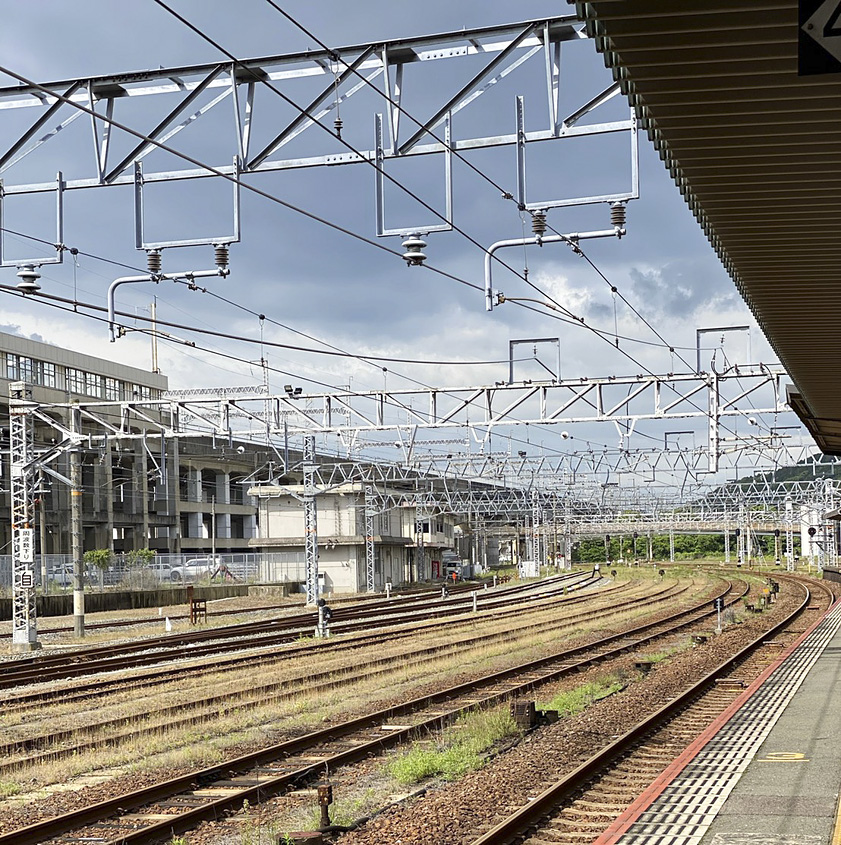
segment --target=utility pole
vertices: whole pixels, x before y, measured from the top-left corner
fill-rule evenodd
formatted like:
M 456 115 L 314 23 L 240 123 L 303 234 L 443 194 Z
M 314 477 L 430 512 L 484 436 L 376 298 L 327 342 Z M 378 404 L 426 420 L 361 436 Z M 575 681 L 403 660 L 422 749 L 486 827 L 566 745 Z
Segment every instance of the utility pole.
M 211 561 L 214 567 L 216 566 L 216 495 L 211 493 Z
M 71 448 L 69 456 L 70 461 L 71 535 L 71 551 L 73 563 L 73 597 L 74 637 L 83 639 L 85 632 L 84 572 L 83 550 L 82 505 L 83 493 L 82 486 L 81 443 L 77 441 Z M 74 406 L 70 413 L 70 430 L 75 435 L 81 434 L 81 416 L 79 406 Z
M 37 650 L 41 647 L 37 639 L 36 600 L 35 581 L 32 569 L 34 558 L 33 530 L 31 526 L 32 488 L 32 471 L 31 464 L 34 454 L 34 426 L 32 413 L 31 388 L 24 382 L 12 382 L 9 387 L 11 510 L 12 532 L 12 594 L 13 608 L 12 649 L 17 652 Z

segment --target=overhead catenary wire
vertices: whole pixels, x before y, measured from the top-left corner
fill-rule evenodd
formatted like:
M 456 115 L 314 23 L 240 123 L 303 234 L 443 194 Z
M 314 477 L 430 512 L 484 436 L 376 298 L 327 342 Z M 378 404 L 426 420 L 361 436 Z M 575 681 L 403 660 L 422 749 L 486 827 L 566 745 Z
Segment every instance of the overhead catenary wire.
M 37 89 L 48 95 L 88 114 L 96 120 L 104 121 L 112 126 L 128 133 L 228 181 L 235 182 L 247 190 L 362 242 L 368 243 L 380 250 L 395 255 L 403 256 L 378 242 L 374 241 L 322 217 L 285 201 L 272 194 L 198 160 L 159 141 L 130 128 L 112 118 L 101 114 L 44 85 L 38 83 L 1 65 L 0 71 L 16 79 L 23 84 Z M 527 279 L 523 279 L 529 286 L 552 301 L 561 312 L 574 319 L 578 323 L 609 343 L 609 338 L 601 335 L 581 318 L 575 315 Z M 432 267 L 427 268 L 480 291 L 479 286 Z M 654 377 L 652 371 L 620 347 L 619 351 L 636 365 Z M 484 247 L 464 232 L 456 230 L 484 252 Z M 495 256 L 501 264 L 521 278 L 524 277 Z M 693 401 L 687 399 L 694 407 L 699 408 Z M 164 7 L 160 0 L 154 0 Z M 297 108 L 304 113 L 298 106 L 292 103 Z M 733 432 L 736 437 L 740 436 Z
M 76 303 L 61 297 L 49 296 L 44 305 L 69 313 L 75 313 L 98 322 L 107 323 L 107 318 L 75 311 L 72 306 Z M 164 342 L 168 344 L 186 344 L 189 348 L 240 363 L 253 363 L 249 360 L 229 353 L 204 347 L 191 343 L 170 338 L 165 338 Z M 297 378 L 330 390 L 339 390 L 341 386 L 301 376 L 294 372 L 267 365 L 268 369 L 275 373 L 293 378 Z M 590 439 L 574 438 L 579 442 L 595 446 L 600 450 L 611 450 L 610 446 Z M 21 293 L 12 287 L 0 285 L 1 290 L 23 297 Z M 527 441 L 508 435 L 506 436 L 514 442 L 524 445 L 529 445 Z M 85 304 L 84 307 L 104 312 L 108 310 L 100 306 Z M 488 431 L 483 425 L 473 423 L 472 428 L 479 431 Z M 527 425 L 529 424 L 513 418 L 510 423 Z M 550 450 L 559 457 L 564 457 L 567 453 Z M 142 334 L 150 334 L 152 330 L 138 329 Z M 354 391 L 348 391 L 353 395 Z
M 323 130 L 333 135 L 329 128 L 316 119 L 309 111 L 298 104 L 263 76 L 257 73 L 236 56 L 185 17 L 173 9 L 163 0 L 154 0 L 154 2 L 237 65 L 257 82 L 265 86 Z M 336 139 L 350 151 L 356 154 L 359 158 L 381 173 L 383 177 L 406 193 L 441 220 L 450 223 L 455 231 L 484 252 L 485 248 L 469 234 L 444 217 L 440 212 L 388 174 L 375 162 L 360 155 L 359 150 L 339 135 Z M 495 254 L 491 257 L 517 275 L 536 291 L 550 299 L 557 308 L 571 319 L 585 325 L 584 318 L 579 317 L 556 301 L 529 280 L 527 268 L 520 274 Z M 270 5 L 330 54 L 335 54 L 334 50 L 319 39 L 305 27 L 271 0 L 266 0 Z M 513 194 L 499 185 L 459 154 L 459 158 L 498 190 L 505 199 L 513 199 Z M 396 107 L 419 127 L 423 128 L 422 124 L 383 92 L 372 85 L 372 87 L 392 105 Z M 429 129 L 429 134 L 454 153 L 452 145 L 448 145 Z M 671 351 L 674 347 L 663 340 L 663 344 Z M 361 79 L 366 79 L 354 69 L 353 72 Z M 588 259 L 589 263 L 599 272 L 593 263 Z
M 346 356 L 387 362 L 417 364 L 444 365 L 494 365 L 508 363 L 504 360 L 473 361 L 429 359 L 413 359 L 396 356 L 381 356 L 370 354 L 345 352 Z M 193 289 L 258 318 L 262 316 L 266 321 L 284 329 L 320 343 L 331 346 L 328 342 L 282 323 L 269 316 L 255 311 L 208 288 L 192 284 Z M 143 273 L 145 269 L 73 247 L 74 255 L 85 257 L 138 273 Z M 583 323 L 580 318 L 566 318 L 525 305 L 513 298 L 508 300 L 520 307 L 569 325 L 579 326 Z M 0 227 L 0 231 L 48 245 L 55 246 L 50 241 L 6 227 Z M 620 341 L 661 348 L 662 344 L 626 335 L 619 335 Z M 188 331 L 212 333 L 210 330 L 157 320 L 162 324 Z M 615 333 L 608 330 L 587 326 L 593 331 L 607 337 L 613 337 Z M 286 344 L 286 348 L 299 351 L 319 353 L 323 350 L 311 350 Z M 231 336 L 231 339 L 247 341 L 251 339 L 239 336 Z M 471 284 L 465 280 L 459 280 L 466 284 Z M 38 297 L 45 295 L 40 291 Z M 127 315 L 121 312 L 121 316 Z
M 99 113 L 46 86 L 36 82 L 1 65 L 0 72 L 8 74 L 23 84 L 39 89 L 44 93 L 88 114 L 94 119 L 104 122 L 209 172 L 303 216 L 380 250 L 402 258 L 402 254 L 382 244 L 293 204 L 221 170 L 205 163 L 162 142 L 129 127 L 113 118 Z M 598 334 L 598 330 L 563 306 L 495 255 L 494 259 L 523 280 L 536 291 L 553 302 L 556 308 L 576 323 Z M 425 264 L 425 269 L 479 291 L 484 290 L 480 286 L 438 268 Z M 484 252 L 484 247 L 470 236 L 456 228 L 455 230 Z M 639 362 L 620 348 L 621 353 L 639 366 Z M 296 104 L 289 102 L 304 113 Z M 433 208 L 429 209 L 441 217 Z M 64 245 L 53 245 L 58 249 Z
M 385 91 L 381 91 L 356 68 L 348 67 L 351 73 L 377 92 L 392 108 L 398 109 L 400 113 L 419 128 L 424 129 L 431 138 L 444 147 L 462 163 L 487 182 L 499 192 L 501 197 L 507 201 L 516 202 L 513 192 L 500 185 L 481 169 L 477 167 L 453 145 L 436 133 L 433 127 L 426 126 Z M 671 353 L 681 348 L 691 352 L 691 347 L 679 347 L 667 342 L 660 334 L 610 281 L 606 277 L 579 245 L 580 254 L 600 277 L 610 286 L 612 290 L 655 335 Z M 302 24 L 297 18 L 281 7 L 273 0 L 265 0 L 265 2 L 325 51 L 332 53 L 336 52 L 310 29 Z M 525 228 L 524 213 L 535 214 L 534 210 L 519 208 L 521 220 Z M 528 265 L 525 259 L 523 278 L 528 282 Z M 550 230 L 558 236 L 562 234 L 550 226 Z M 683 358 L 679 356 L 686 366 L 691 367 Z M 162 6 L 161 0 L 155 0 Z M 616 338 L 621 339 L 616 331 Z
M 209 334 L 220 334 L 220 333 L 191 327 L 166 321 L 156 320 L 156 323 L 165 325 L 187 331 L 194 331 L 198 333 L 205 332 Z M 322 386 L 326 386 L 331 389 L 338 389 L 333 385 L 327 385 L 314 379 L 285 371 L 279 371 L 283 374 L 295 378 L 299 378 L 314 384 L 319 384 Z M 432 388 L 423 382 L 403 374 L 396 373 L 399 377 L 428 389 Z M 265 315 L 258 315 L 250 310 L 236 303 L 231 302 L 223 297 L 219 297 L 230 304 L 240 308 L 254 315 L 262 318 Z M 214 294 L 206 289 L 197 287 L 194 284 L 183 281 L 181 282 L 194 289 L 216 296 L 219 296 Z M 250 338 L 242 338 L 230 335 L 229 339 L 236 340 L 241 340 L 245 342 L 260 342 Z M 339 351 L 339 353 L 351 357 L 358 358 L 366 363 L 371 363 L 352 353 L 347 353 Z M 104 311 L 106 309 L 90 304 L 83 304 L 83 307 Z M 17 234 L 24 237 L 31 237 L 35 240 L 47 244 L 48 242 L 42 239 L 27 235 L 18 232 Z M 151 322 L 151 318 L 143 317 L 135 314 L 133 319 Z M 91 253 L 81 253 L 81 251 L 75 249 L 71 251 L 81 254 L 84 254 L 95 259 L 99 257 Z M 637 432 L 642 436 L 654 440 L 658 439 L 641 431 Z M 74 300 L 73 305 L 76 312 L 80 303 Z M 208 349 L 202 349 L 211 354 L 215 354 L 214 350 Z M 129 265 L 121 265 L 129 269 L 137 269 Z M 303 347 L 290 347 L 299 351 L 303 350 Z M 229 356 L 238 361 L 244 360 L 234 356 Z M 17 292 L 16 288 L 9 288 L 6 290 Z M 120 312 L 120 316 L 129 316 L 124 312 Z M 317 354 L 324 350 L 311 350 Z M 188 344 L 195 348 L 199 348 L 194 344 Z M 447 390 L 442 390 L 443 395 L 447 393 Z M 430 362 L 436 364 L 441 362 Z M 460 362 L 453 362 L 456 364 L 462 363 Z M 46 298 L 50 295 L 44 295 Z M 142 332 L 148 334 L 150 332 Z M 516 420 L 511 421 L 516 423 Z M 61 298 L 51 297 L 57 299 Z M 318 342 L 325 342 L 318 340 Z

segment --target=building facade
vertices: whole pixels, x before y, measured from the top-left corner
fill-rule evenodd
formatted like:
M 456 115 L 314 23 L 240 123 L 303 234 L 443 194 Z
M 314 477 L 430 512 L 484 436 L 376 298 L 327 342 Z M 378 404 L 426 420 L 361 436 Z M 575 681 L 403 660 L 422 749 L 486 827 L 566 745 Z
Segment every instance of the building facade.
M 82 431 L 100 436 L 95 447 L 81 449 L 83 549 L 109 549 L 117 554 L 143 548 L 172 553 L 197 554 L 250 551 L 249 541 L 257 536 L 257 503 L 246 495 L 246 480 L 268 457 L 267 449 L 250 444 L 218 444 L 208 437 L 173 439 L 139 435 L 133 438 L 107 437 L 103 445 L 101 428 L 93 429 L 82 417 Z M 4 452 L 9 452 L 9 384 L 24 381 L 35 403 L 54 404 L 158 400 L 166 397 L 167 376 L 9 334 L 0 332 L 0 435 Z M 34 517 L 39 555 L 65 555 L 71 552 L 69 485 L 43 471 L 35 481 Z M 36 455 L 55 445 L 71 425 L 66 409 L 48 408 L 46 414 L 56 425 L 35 418 L 34 435 Z M 0 497 L 0 540 L 7 548 L 11 540 L 9 462 L 5 459 Z M 68 451 L 52 459 L 48 466 L 65 479 L 70 476 Z
M 373 529 L 373 587 L 380 592 L 388 581 L 395 585 L 438 578 L 444 573 L 441 565 L 442 551 L 455 549 L 457 517 L 447 514 L 419 515 L 415 505 L 393 504 L 401 498 L 398 490 L 381 490 L 370 516 Z M 358 483 L 348 483 L 317 494 L 315 498 L 319 574 L 324 592 L 363 592 L 367 590 L 366 523 L 365 485 Z M 305 552 L 305 487 L 300 483 L 255 486 L 248 491 L 257 498 L 259 535 L 252 543 L 253 547 L 275 552 L 281 551 L 303 556 Z

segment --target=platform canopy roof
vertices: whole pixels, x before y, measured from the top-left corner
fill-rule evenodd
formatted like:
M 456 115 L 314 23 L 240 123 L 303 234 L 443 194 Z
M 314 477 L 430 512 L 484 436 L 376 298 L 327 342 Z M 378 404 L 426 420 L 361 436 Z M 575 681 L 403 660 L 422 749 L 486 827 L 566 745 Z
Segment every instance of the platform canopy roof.
M 841 455 L 841 71 L 841 19 L 835 24 L 837 0 L 805 0 L 802 18 L 796 0 L 570 0 L 626 95 L 689 206 L 794 382 L 788 400 L 824 452 Z M 799 76 L 799 40 L 804 72 Z

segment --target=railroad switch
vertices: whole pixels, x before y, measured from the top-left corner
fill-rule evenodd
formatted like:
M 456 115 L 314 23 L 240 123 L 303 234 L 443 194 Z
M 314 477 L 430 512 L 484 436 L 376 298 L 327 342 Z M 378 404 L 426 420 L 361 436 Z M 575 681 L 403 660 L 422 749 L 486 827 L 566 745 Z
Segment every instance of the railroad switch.
M 329 807 L 333 802 L 333 789 L 331 784 L 323 784 L 318 786 L 317 791 L 318 802 L 321 814 L 320 823 L 320 829 L 323 830 L 330 828 L 331 824 L 329 813 Z

